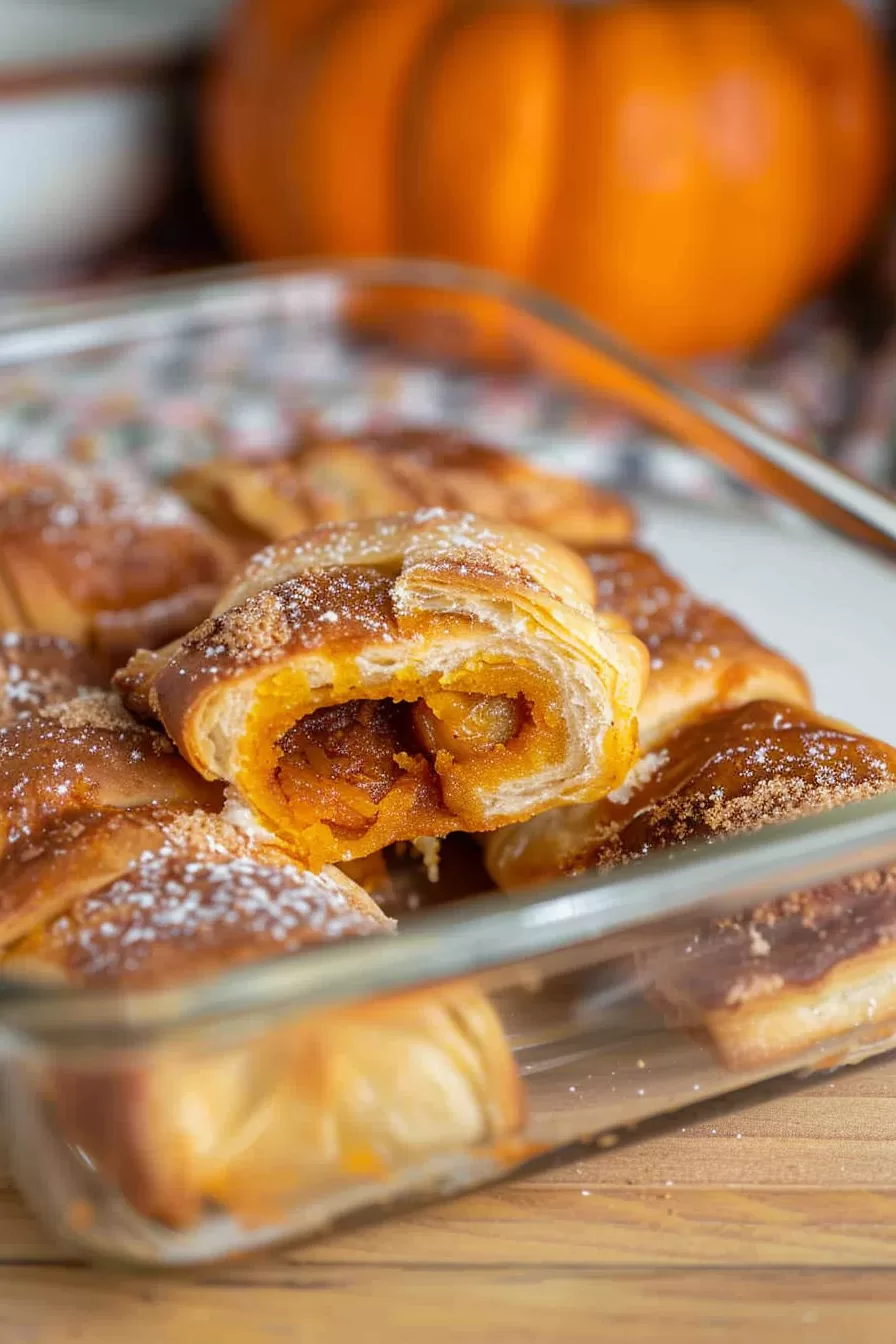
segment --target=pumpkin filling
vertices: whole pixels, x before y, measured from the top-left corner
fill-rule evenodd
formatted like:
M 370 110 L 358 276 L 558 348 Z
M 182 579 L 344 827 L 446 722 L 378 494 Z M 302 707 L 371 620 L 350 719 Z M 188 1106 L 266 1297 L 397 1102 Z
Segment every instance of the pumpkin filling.
M 320 821 L 357 833 L 374 823 L 381 803 L 404 776 L 411 776 L 434 793 L 437 805 L 441 803 L 438 772 L 454 762 L 466 763 L 498 747 L 506 746 L 519 734 L 525 719 L 524 698 L 444 692 L 435 692 L 410 704 L 388 700 L 355 700 L 317 710 L 297 722 L 279 739 L 275 778 L 296 820 L 310 825 Z

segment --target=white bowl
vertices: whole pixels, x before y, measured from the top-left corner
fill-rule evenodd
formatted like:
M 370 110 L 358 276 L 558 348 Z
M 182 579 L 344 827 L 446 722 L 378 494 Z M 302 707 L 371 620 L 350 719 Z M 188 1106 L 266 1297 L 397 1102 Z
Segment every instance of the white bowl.
M 126 237 L 148 218 L 160 199 L 171 163 L 172 70 L 180 59 L 203 43 L 219 20 L 227 0 L 149 0 L 143 4 L 119 0 L 0 0 L 0 281 L 5 287 L 25 285 L 34 272 L 63 271 L 95 256 Z

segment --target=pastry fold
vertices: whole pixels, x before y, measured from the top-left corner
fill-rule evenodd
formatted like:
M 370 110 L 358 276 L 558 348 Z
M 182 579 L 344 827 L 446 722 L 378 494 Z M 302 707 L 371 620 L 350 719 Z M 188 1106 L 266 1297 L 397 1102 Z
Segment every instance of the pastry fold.
M 0 469 L 0 626 L 8 630 L 41 632 L 63 636 L 88 647 L 116 668 L 139 646 L 158 647 L 188 630 L 209 613 L 234 562 L 232 547 L 175 494 L 126 472 L 103 471 L 71 464 L 23 466 L 5 462 Z
M 473 506 L 481 517 L 528 526 L 577 547 L 628 540 L 636 529 L 633 509 L 620 496 L 598 489 L 582 481 L 544 470 L 513 454 L 439 430 L 420 429 L 352 439 L 312 439 L 284 457 L 257 463 L 219 458 L 181 472 L 173 482 L 192 506 L 225 532 L 247 555 L 272 540 L 285 538 L 323 522 L 338 522 L 385 516 L 431 506 L 460 511 Z
M 706 714 L 760 699 L 776 699 L 792 705 L 811 704 L 811 694 L 805 675 L 792 662 L 766 646 L 728 613 L 703 601 L 646 550 L 621 544 L 590 551 L 585 558 L 595 579 L 597 609 L 622 615 L 648 649 L 651 664 L 648 684 L 639 709 L 640 746 L 645 753 L 686 724 Z
M 465 515 L 434 511 L 320 528 L 261 552 L 232 581 L 211 618 L 171 649 L 137 657 L 116 679 L 130 707 L 161 721 L 183 754 L 206 778 L 226 780 L 259 820 L 311 866 L 362 858 L 394 842 L 462 830 L 485 831 L 553 805 L 599 798 L 622 781 L 637 749 L 636 713 L 646 670 L 646 652 L 619 617 L 594 615 L 590 574 L 576 555 L 546 537 Z
M 160 1051 L 113 1068 L 68 1065 L 49 1068 L 44 1090 L 63 1141 L 75 1145 L 140 1214 L 171 1226 L 188 1228 L 208 1210 L 224 1210 L 249 1222 L 280 1217 L 302 1201 L 372 1182 L 377 1189 L 417 1163 L 495 1145 L 518 1129 L 523 1119 L 522 1089 L 503 1030 L 487 999 L 470 985 L 458 984 L 312 1015 L 265 1031 L 248 1042 Z M 153 810 L 103 818 L 94 833 L 69 836 L 71 872 L 96 873 L 92 887 L 69 881 L 66 910 L 43 922 L 7 952 L 1 968 L 6 975 L 86 986 L 142 987 L 208 975 L 278 952 L 303 952 L 315 945 L 390 931 L 392 925 L 363 890 L 334 868 L 316 875 L 303 871 L 265 837 L 247 835 L 221 818 Z

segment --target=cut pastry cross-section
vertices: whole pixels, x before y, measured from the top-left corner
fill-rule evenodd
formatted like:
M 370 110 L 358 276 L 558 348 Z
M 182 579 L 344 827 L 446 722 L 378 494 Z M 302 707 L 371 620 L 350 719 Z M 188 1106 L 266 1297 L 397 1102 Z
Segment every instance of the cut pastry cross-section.
M 186 758 L 209 779 L 226 779 L 262 822 L 311 866 L 360 858 L 397 841 L 444 835 L 452 830 L 485 831 L 559 803 L 598 799 L 623 780 L 637 749 L 636 713 L 646 671 L 646 652 L 619 617 L 593 614 L 591 576 L 576 555 L 543 536 L 464 515 L 435 510 L 367 522 L 325 526 L 261 552 L 230 584 L 212 618 L 170 650 L 138 656 L 117 680 L 133 709 L 161 720 Z
M 249 554 L 271 540 L 281 539 L 322 523 L 384 516 L 430 506 L 462 511 L 472 505 L 481 517 L 533 527 L 571 545 L 584 547 L 630 539 L 636 526 L 632 509 L 622 498 L 579 480 L 547 471 L 511 453 L 460 438 L 446 430 L 402 430 L 354 439 L 312 439 L 285 457 L 259 463 L 220 458 L 182 472 L 173 483 L 194 506 Z
M 521 1127 L 523 1092 L 502 1027 L 488 1001 L 474 986 L 458 984 L 309 1016 L 265 1029 L 248 1041 L 167 1049 L 107 1067 L 49 1064 L 43 1089 L 63 1141 L 74 1146 L 144 1216 L 171 1226 L 190 1227 L 209 1209 L 255 1222 L 281 1216 L 300 1200 L 324 1199 L 372 1182 L 379 1192 L 418 1163 L 493 1148 Z M 69 864 L 60 874 L 68 905 L 34 924 L 30 933 L 8 951 L 1 966 L 6 976 L 76 985 L 142 988 L 213 974 L 276 952 L 302 952 L 324 943 L 388 932 L 392 925 L 363 890 L 334 868 L 315 875 L 298 869 L 282 851 L 218 818 L 153 810 L 103 817 L 92 831 L 58 838 Z M 22 860 L 21 880 L 45 887 L 42 857 Z
M 775 699 L 794 705 L 811 703 L 811 694 L 805 676 L 792 662 L 767 647 L 727 613 L 702 601 L 646 551 L 632 546 L 612 546 L 590 552 L 586 558 L 596 582 L 596 608 L 622 615 L 647 648 L 651 659 L 650 680 L 639 710 L 641 751 L 650 751 L 674 731 L 705 714 L 759 699 Z
M 117 668 L 138 645 L 156 647 L 189 630 L 210 611 L 233 564 L 232 547 L 174 493 L 159 488 L 125 471 L 105 471 L 69 464 L 34 467 L 5 463 L 0 470 L 0 625 L 7 629 L 58 634 L 88 646 Z

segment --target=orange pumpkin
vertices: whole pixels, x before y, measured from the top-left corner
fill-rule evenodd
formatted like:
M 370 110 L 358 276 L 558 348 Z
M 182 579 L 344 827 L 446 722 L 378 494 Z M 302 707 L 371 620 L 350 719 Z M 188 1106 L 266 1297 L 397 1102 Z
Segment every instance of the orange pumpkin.
M 222 219 L 244 251 L 256 257 L 416 255 L 447 258 L 491 268 L 547 287 L 648 351 L 675 356 L 749 349 L 800 301 L 843 269 L 862 243 L 886 192 L 891 149 L 890 94 L 884 54 L 870 24 L 845 0 L 432 0 L 241 0 L 212 68 L 205 99 L 204 135 L 209 184 Z

